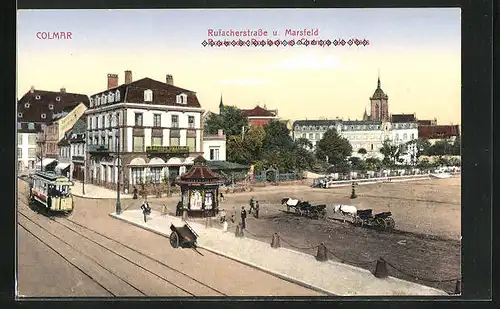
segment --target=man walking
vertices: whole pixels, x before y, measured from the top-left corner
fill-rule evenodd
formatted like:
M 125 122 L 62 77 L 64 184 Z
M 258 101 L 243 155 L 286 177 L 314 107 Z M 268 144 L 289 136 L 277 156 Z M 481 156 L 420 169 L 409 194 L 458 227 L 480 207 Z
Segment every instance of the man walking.
M 252 213 L 252 209 L 254 209 L 254 197 L 252 196 L 249 203 L 250 207 L 249 212 L 250 215 Z
M 242 229 L 246 229 L 246 221 L 247 213 L 243 205 L 241 212 L 241 217 Z
M 143 210 L 144 221 L 146 224 L 147 220 L 146 216 L 151 214 L 151 208 L 150 208 L 148 203 L 145 199 L 143 203 L 141 206 L 142 212 Z
M 260 206 L 258 201 L 256 201 L 255 210 L 255 215 L 254 215 L 257 220 L 259 217 L 259 212 Z

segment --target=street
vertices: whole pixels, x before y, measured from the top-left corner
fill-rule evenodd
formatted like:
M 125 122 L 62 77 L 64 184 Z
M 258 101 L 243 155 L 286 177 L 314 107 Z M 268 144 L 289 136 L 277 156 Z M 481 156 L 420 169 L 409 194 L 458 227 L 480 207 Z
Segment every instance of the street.
M 253 268 L 200 249 L 201 254 L 191 249 L 172 249 L 166 238 L 112 219 L 108 214 L 113 211 L 114 202 L 106 200 L 95 200 L 75 199 L 75 211 L 69 216 L 49 216 L 36 207 L 26 205 L 25 182 L 19 181 L 20 191 L 18 203 L 18 269 L 18 283 L 19 295 L 28 297 L 57 296 L 194 296 L 316 296 L 322 294 L 283 280 Z

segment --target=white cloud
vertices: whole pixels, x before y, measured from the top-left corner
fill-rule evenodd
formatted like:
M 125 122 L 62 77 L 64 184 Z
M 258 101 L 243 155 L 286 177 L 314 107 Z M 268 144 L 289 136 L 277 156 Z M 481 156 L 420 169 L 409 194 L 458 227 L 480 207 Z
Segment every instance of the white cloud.
M 273 65 L 266 68 L 269 70 L 282 70 L 286 71 L 303 70 L 338 70 L 347 69 L 347 67 L 343 66 L 340 61 L 337 57 L 329 56 L 322 56 L 311 54 L 307 54 L 296 57 L 284 59 Z
M 231 85 L 242 86 L 258 86 L 267 85 L 270 83 L 266 80 L 264 80 L 252 78 L 242 78 L 244 79 L 225 80 L 219 81 L 219 84 Z

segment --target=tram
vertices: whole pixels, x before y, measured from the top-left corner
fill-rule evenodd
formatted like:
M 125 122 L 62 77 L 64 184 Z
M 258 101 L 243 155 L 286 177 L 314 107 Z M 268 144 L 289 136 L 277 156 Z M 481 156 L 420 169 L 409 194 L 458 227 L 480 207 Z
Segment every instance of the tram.
M 32 177 L 32 181 L 30 185 L 30 201 L 40 204 L 50 211 L 71 213 L 73 210 L 74 204 L 73 198 L 70 192 L 70 189 L 73 184 L 67 177 L 48 172 L 43 172 L 37 171 Z

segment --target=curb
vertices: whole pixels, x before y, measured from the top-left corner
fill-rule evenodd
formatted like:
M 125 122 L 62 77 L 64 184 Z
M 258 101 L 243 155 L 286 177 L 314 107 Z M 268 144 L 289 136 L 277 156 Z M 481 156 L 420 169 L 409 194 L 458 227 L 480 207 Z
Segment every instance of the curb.
M 339 296 L 331 292 L 296 279 L 277 273 L 247 261 L 241 260 L 213 249 L 201 245 L 197 245 L 197 247 L 237 262 L 251 267 L 262 271 L 280 279 L 290 282 L 309 289 L 319 292 L 327 294 L 327 296 Z M 127 223 L 154 233 L 161 236 L 168 238 L 170 237 L 170 234 L 163 233 L 152 228 L 124 219 L 113 213 L 112 212 L 109 216 Z
M 86 195 L 80 194 L 76 194 L 72 192 L 71 194 L 74 196 L 81 198 L 88 199 L 98 199 L 107 200 L 111 199 L 115 200 L 117 198 L 115 197 L 98 197 Z M 120 196 L 120 199 L 132 199 L 132 197 L 124 196 Z

